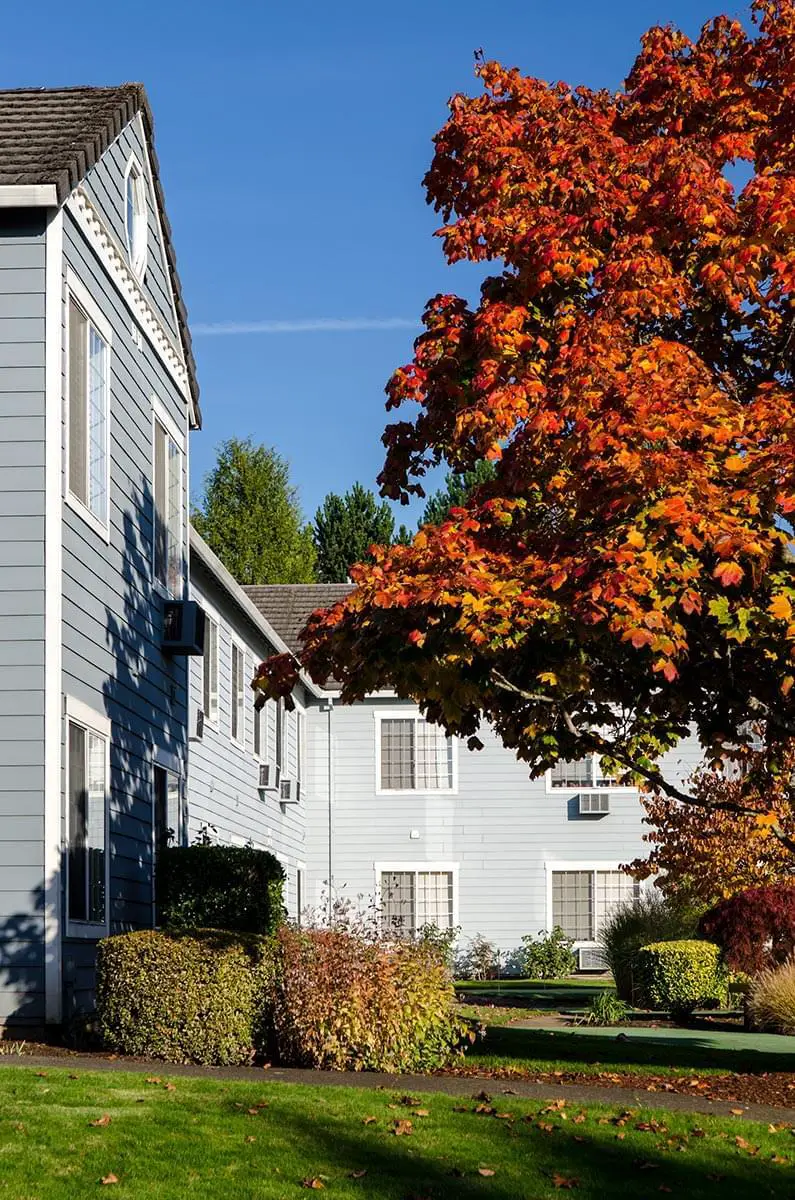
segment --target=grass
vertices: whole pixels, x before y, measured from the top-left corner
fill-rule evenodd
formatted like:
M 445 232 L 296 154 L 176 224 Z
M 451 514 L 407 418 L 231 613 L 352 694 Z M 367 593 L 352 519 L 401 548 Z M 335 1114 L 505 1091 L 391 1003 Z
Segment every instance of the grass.
M 517 1021 L 529 1019 L 544 1014 L 548 1011 L 536 1008 L 527 1008 L 517 1005 L 505 1006 L 489 1003 L 475 1004 L 459 1003 L 456 1010 L 460 1016 L 467 1019 L 476 1021 L 489 1027 L 502 1027 Z
M 586 1008 L 594 998 L 606 989 L 612 989 L 614 985 L 610 979 L 574 978 L 563 981 L 501 980 L 483 981 L 457 981 L 455 985 L 457 992 L 471 998 L 487 999 L 499 1004 L 501 1000 L 522 1005 L 540 1012 L 556 1012 L 562 1009 L 573 1010 Z
M 452 1196 L 459 1200 L 546 1200 L 574 1187 L 580 1200 L 671 1194 L 701 1200 L 751 1195 L 790 1197 L 795 1169 L 795 1140 L 788 1127 L 776 1128 L 733 1119 L 592 1106 L 586 1109 L 559 1099 L 546 1105 L 494 1093 L 497 1113 L 475 1114 L 476 1103 L 436 1095 L 401 1098 L 382 1091 L 177 1078 L 169 1091 L 165 1072 L 159 1082 L 146 1082 L 143 1075 L 81 1073 L 60 1068 L 37 1074 L 30 1068 L 0 1068 L 0 1194 L 4 1200 L 77 1200 L 104 1191 L 101 1180 L 110 1180 L 110 1196 L 135 1200 L 283 1200 L 316 1189 L 340 1200 L 435 1200 Z M 393 1132 L 397 1121 L 411 1122 L 402 1136 Z
M 544 1072 L 580 1072 L 593 1075 L 602 1072 L 678 1075 L 697 1071 L 701 1074 L 758 1073 L 765 1071 L 795 1071 L 795 1040 L 769 1035 L 725 1035 L 709 1032 L 670 1030 L 646 1031 L 639 1029 L 596 1028 L 564 1030 L 520 1029 L 489 1026 L 485 1039 L 476 1043 L 467 1053 L 466 1060 L 469 1065 L 484 1071 L 505 1068 L 536 1074 Z

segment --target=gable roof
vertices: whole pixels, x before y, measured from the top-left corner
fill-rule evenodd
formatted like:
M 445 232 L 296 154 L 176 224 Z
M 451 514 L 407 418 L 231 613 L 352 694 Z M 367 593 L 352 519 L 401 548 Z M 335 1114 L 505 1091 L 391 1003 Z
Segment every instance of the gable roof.
M 201 426 L 198 385 L 186 310 L 177 269 L 171 231 L 166 212 L 158 162 L 154 147 L 154 122 L 144 87 L 139 83 L 127 83 L 114 87 L 84 87 L 0 90 L 0 186 L 49 184 L 55 186 L 57 202 L 60 206 L 138 112 L 142 117 L 162 229 L 169 272 L 174 293 L 180 336 L 186 360 L 192 401 L 192 424 L 197 428 Z
M 325 584 L 245 585 L 244 591 L 291 650 L 296 653 L 300 648 L 299 635 L 311 613 L 320 608 L 327 608 L 341 600 L 353 590 L 354 585 L 349 583 L 338 584 Z

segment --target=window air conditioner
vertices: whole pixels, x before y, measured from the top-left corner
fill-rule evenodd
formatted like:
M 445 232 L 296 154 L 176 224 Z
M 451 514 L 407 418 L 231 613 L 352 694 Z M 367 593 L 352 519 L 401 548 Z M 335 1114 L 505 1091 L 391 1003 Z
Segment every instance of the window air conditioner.
M 594 947 L 584 947 L 577 950 L 578 958 L 578 969 L 582 971 L 608 971 L 608 965 L 601 950 Z
M 259 765 L 258 786 L 259 790 L 264 791 L 273 791 L 279 789 L 280 777 L 280 768 L 274 764 L 268 763 Z
M 284 804 L 300 802 L 300 782 L 292 779 L 282 779 L 280 786 L 280 802 Z
M 196 601 L 187 600 L 165 601 L 163 612 L 163 635 L 161 646 L 163 653 L 200 656 L 204 653 L 205 627 L 205 612 Z
M 580 793 L 578 798 L 579 802 L 579 813 L 582 815 L 604 814 L 609 813 L 610 809 L 609 805 L 610 799 L 609 793 L 601 791 L 595 792 Z

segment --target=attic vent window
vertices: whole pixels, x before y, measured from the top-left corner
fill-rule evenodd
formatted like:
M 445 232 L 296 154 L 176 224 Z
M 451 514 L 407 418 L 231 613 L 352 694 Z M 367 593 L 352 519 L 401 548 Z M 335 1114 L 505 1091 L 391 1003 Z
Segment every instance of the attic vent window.
M 147 252 L 147 209 L 145 181 L 142 170 L 135 158 L 131 158 L 127 169 L 125 181 L 125 228 L 127 248 L 132 268 L 138 279 L 142 279 L 146 268 Z

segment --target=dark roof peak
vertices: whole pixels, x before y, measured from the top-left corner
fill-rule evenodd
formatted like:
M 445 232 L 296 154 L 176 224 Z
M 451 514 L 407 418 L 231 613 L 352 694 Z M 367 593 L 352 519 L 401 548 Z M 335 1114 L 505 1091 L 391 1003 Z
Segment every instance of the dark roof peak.
M 318 609 L 329 607 L 341 600 L 353 590 L 354 585 L 350 583 L 247 585 L 243 589 L 290 649 L 297 652 L 300 648 L 299 635 L 311 613 Z

